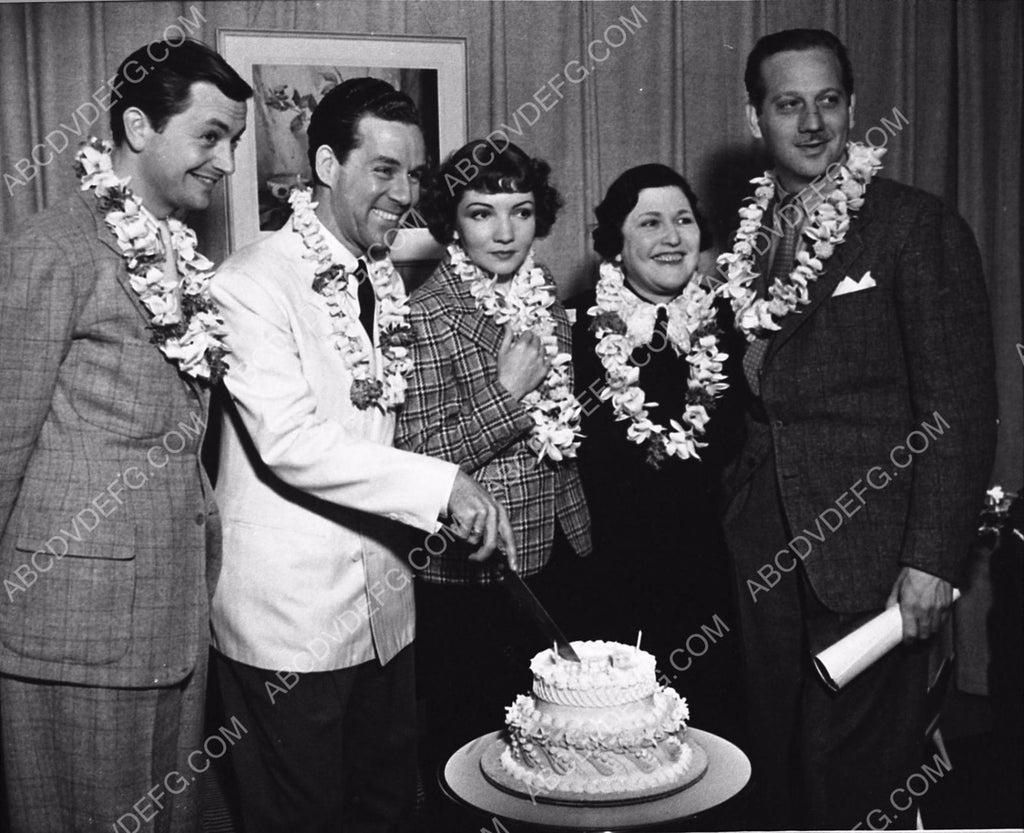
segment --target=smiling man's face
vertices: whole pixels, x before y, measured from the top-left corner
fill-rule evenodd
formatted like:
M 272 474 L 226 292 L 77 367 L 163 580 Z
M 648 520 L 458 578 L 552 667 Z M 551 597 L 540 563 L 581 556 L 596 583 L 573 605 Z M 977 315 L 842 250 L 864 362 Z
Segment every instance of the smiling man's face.
M 212 191 L 222 179 L 233 172 L 235 149 L 245 128 L 247 107 L 246 101 L 233 101 L 210 82 L 196 82 L 191 86 L 187 105 L 183 111 L 170 117 L 160 132 L 155 131 L 147 116 L 136 141 L 141 142 L 136 173 L 131 183 L 132 190 L 156 216 L 163 217 L 175 211 L 207 209 Z
M 420 127 L 402 122 L 388 121 L 367 114 L 359 122 L 357 128 L 357 143 L 343 163 L 333 162 L 330 175 L 325 181 L 329 189 L 330 216 L 322 219 L 327 227 L 354 255 L 359 256 L 375 245 L 385 245 L 387 232 L 398 226 L 401 216 L 419 201 L 420 182 L 425 165 L 425 147 Z
M 760 68 L 766 94 L 759 114 L 750 104 L 747 109 L 748 120 L 753 136 L 763 139 L 774 162 L 777 175 L 784 188 L 791 193 L 798 192 L 824 173 L 831 164 L 843 158 L 853 115 L 853 98 L 844 90 L 839 60 L 829 49 L 814 49 L 780 52 L 765 59 Z

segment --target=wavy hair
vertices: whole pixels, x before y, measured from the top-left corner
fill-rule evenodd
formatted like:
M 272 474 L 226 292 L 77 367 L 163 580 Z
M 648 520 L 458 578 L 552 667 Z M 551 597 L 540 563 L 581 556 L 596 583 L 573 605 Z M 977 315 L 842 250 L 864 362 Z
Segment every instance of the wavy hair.
M 543 238 L 550 232 L 563 201 L 557 190 L 549 183 L 551 168 L 543 159 L 531 157 L 515 144 L 509 143 L 500 150 L 487 140 L 477 138 L 451 154 L 436 172 L 427 177 L 418 209 L 433 237 L 444 246 L 452 241 L 456 227 L 457 207 L 466 191 L 471 190 L 489 194 L 518 193 L 533 193 L 536 213 L 536 238 Z

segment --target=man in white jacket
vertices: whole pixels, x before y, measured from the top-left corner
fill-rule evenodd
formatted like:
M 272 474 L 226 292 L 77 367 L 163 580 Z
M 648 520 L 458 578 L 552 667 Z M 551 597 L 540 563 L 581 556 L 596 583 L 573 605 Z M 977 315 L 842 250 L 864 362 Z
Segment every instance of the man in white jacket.
M 415 802 L 414 610 L 409 527 L 436 532 L 439 518 L 450 518 L 455 533 L 481 546 L 473 558 L 487 558 L 501 539 L 514 560 L 512 533 L 503 509 L 453 464 L 391 448 L 396 409 L 403 400 L 408 341 L 403 284 L 385 253 L 402 215 L 417 202 L 426 153 L 413 102 L 381 80 L 362 78 L 347 81 L 329 92 L 315 110 L 308 131 L 314 190 L 294 201 L 294 214 L 282 229 L 228 258 L 214 281 L 213 294 L 227 324 L 231 366 L 226 383 L 233 402 L 224 425 L 217 496 L 224 518 L 224 560 L 212 607 L 215 676 L 225 714 L 239 719 L 249 732 L 230 751 L 246 831 L 387 831 L 407 829 Z

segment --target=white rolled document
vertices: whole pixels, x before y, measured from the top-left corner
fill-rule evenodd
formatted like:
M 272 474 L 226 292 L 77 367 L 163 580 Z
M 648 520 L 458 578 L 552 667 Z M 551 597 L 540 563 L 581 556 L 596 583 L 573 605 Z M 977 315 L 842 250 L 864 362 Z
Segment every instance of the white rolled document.
M 902 642 L 902 620 L 898 605 L 893 605 L 829 647 L 823 650 L 813 657 L 815 667 L 823 681 L 831 690 L 838 692 L 863 671 Z M 960 590 L 953 588 L 953 602 L 960 598 Z

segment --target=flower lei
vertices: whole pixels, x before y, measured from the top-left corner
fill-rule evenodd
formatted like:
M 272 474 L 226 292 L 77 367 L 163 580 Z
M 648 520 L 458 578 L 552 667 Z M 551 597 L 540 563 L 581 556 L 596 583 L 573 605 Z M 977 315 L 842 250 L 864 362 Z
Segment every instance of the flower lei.
M 579 430 L 582 408 L 573 393 L 570 381 L 571 354 L 558 352 L 555 322 L 549 309 L 555 301 L 555 289 L 541 268 L 535 265 L 532 250 L 513 277 L 504 297 L 496 291 L 497 277 L 488 278 L 481 269 L 472 262 L 458 243 L 452 243 L 447 248 L 453 270 L 469 287 L 477 309 L 500 325 L 508 323 L 514 336 L 529 330 L 539 336 L 551 361 L 549 372 L 538 388 L 527 394 L 521 402 L 529 409 L 534 423 L 528 443 L 540 460 L 547 457 L 556 462 L 575 457 L 582 436 Z
M 290 193 L 289 202 L 293 209 L 292 229 L 300 235 L 308 253 L 303 257 L 316 262 L 316 276 L 312 285 L 313 290 L 325 298 L 332 318 L 333 342 L 354 378 L 350 392 L 351 401 L 359 410 L 375 406 L 385 411 L 395 409 L 405 401 L 406 377 L 412 366 L 409 348 L 414 338 L 408 320 L 410 311 L 404 283 L 388 257 L 377 260 L 367 258 L 367 273 L 378 303 L 379 345 L 382 357 L 381 379 L 374 377 L 371 361 L 373 353 L 365 348 L 365 331 L 358 317 L 349 314 L 348 280 L 353 274 L 334 262 L 329 247 L 320 230 L 320 223 L 313 210 L 319 204 L 311 200 L 312 189 L 297 188 Z
M 728 386 L 722 364 L 729 357 L 718 350 L 718 328 L 715 320 L 714 293 L 701 286 L 699 276 L 688 282 L 678 297 L 665 306 L 667 314 L 666 338 L 677 355 L 685 357 L 689 367 L 685 409 L 679 420 L 669 419 L 669 427 L 651 421 L 648 409 L 659 404 L 647 401 L 639 382 L 639 369 L 630 359 L 635 348 L 649 345 L 653 337 L 658 306 L 644 301 L 626 288 L 623 272 L 615 263 L 602 262 L 596 292 L 596 305 L 587 312 L 594 319 L 590 327 L 597 337 L 596 352 L 606 372 L 606 384 L 598 394 L 601 401 L 611 400 L 616 421 L 630 420 L 626 435 L 630 441 L 647 447 L 647 462 L 657 469 L 666 457 L 699 458 L 698 449 L 708 445 L 699 439 L 705 432 L 715 401 Z
M 129 179 L 121 179 L 113 172 L 110 142 L 93 137 L 81 144 L 75 159 L 82 190 L 93 190 L 125 260 L 131 286 L 152 316 L 152 340 L 166 357 L 177 364 L 179 371 L 198 380 L 216 384 L 228 368 L 223 358 L 229 351 L 222 339 L 226 333 L 223 320 L 209 293 L 214 264 L 196 250 L 197 239 L 193 230 L 174 217 L 167 220 L 179 278 L 164 275 L 163 268 L 167 254 L 155 219 L 128 187 Z
M 881 167 L 880 158 L 887 150 L 850 142 L 847 146 L 847 161 L 830 167 L 829 190 L 809 213 L 802 234 L 811 242 L 811 249 L 798 252 L 796 266 L 786 279 L 776 279 L 768 290 L 768 298 L 758 298 L 754 284 L 753 255 L 756 250 L 755 239 L 763 233 L 761 229 L 762 218 L 776 191 L 776 177 L 772 170 L 750 181 L 757 188 L 750 203 L 741 207 L 739 213 L 741 220 L 732 251 L 721 254 L 717 261 L 719 270 L 727 279 L 718 292 L 730 298 L 737 328 L 751 341 L 768 331 L 781 329 L 776 320 L 809 303 L 809 285 L 818 279 L 824 268 L 824 263 L 844 240 L 850 223 L 850 215 L 863 205 L 866 187 Z

